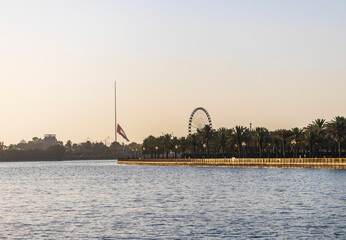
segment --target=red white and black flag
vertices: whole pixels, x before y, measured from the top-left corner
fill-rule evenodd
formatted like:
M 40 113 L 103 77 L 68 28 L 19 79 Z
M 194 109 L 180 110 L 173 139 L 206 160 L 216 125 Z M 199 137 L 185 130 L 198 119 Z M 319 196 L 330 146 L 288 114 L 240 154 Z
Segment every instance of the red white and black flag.
M 118 123 L 117 128 L 117 133 L 123 137 L 123 138 L 129 142 L 129 140 L 126 135 L 124 131 Z

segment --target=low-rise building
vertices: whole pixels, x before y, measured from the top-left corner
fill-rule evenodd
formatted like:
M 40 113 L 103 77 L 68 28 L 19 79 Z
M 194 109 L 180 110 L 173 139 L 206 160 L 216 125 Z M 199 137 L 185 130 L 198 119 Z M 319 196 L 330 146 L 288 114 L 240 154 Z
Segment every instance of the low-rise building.
M 57 142 L 56 135 L 54 134 L 45 134 L 44 137 L 44 141 L 45 147 L 48 147 L 56 144 Z

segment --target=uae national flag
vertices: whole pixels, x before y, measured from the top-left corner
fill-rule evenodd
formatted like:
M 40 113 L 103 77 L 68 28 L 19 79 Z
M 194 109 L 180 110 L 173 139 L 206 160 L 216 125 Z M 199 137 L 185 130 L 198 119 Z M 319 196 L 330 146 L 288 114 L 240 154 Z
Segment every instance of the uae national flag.
M 129 140 L 126 135 L 124 131 L 118 123 L 117 128 L 117 133 L 119 134 L 125 139 L 129 142 Z

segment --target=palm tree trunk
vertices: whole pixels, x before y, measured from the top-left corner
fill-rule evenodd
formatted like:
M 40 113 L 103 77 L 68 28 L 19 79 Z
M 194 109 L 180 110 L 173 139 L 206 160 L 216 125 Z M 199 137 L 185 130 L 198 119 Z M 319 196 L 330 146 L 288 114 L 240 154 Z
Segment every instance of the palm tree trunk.
M 282 155 L 284 159 L 285 157 L 285 144 L 283 138 L 282 140 Z
M 339 158 L 341 158 L 341 141 L 338 141 L 338 146 Z
M 294 148 L 294 152 L 295 158 L 299 157 L 297 155 L 297 148 L 296 144 Z

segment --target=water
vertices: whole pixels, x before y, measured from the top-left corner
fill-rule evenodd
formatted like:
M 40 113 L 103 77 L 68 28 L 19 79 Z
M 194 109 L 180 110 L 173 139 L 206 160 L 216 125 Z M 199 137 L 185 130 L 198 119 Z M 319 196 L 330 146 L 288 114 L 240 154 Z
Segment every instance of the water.
M 108 239 L 185 239 L 274 238 L 287 239 L 298 238 L 315 239 L 346 238 L 346 170 L 304 169 L 276 169 L 214 168 L 117 165 L 115 161 L 72 161 L 63 162 L 0 163 L 0 238 L 39 239 L 60 239 L 64 238 L 75 239 L 85 238 Z

